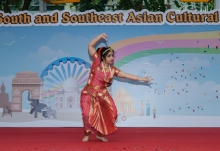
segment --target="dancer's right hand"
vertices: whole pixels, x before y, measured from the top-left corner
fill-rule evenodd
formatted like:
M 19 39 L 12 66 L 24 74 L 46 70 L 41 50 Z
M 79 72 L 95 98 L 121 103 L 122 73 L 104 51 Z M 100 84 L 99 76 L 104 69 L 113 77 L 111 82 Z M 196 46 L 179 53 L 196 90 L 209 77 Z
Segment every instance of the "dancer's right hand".
M 107 43 L 108 39 L 107 41 L 108 36 L 104 33 L 103 34 L 102 32 L 101 37 L 106 40 Z

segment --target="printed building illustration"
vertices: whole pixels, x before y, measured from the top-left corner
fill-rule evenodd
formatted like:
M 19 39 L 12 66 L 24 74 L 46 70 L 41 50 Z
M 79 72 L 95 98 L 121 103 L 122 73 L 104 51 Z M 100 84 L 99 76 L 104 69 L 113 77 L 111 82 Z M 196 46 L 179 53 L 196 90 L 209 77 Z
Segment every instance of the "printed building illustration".
M 8 93 L 5 93 L 5 89 L 6 89 L 4 85 L 4 83 L 3 81 L 1 86 L 0 101 L 0 108 L 3 108 L 4 106 L 5 105 L 9 107 L 11 106 L 11 102 L 9 102 L 9 97 Z
M 119 112 L 124 113 L 132 113 L 136 112 L 133 107 L 134 101 L 124 89 L 124 88 L 121 87 L 119 91 L 117 92 L 116 93 L 114 99 L 116 106 Z
M 56 109 L 68 108 L 72 108 L 75 109 L 80 108 L 79 105 L 79 97 L 80 97 L 79 93 L 79 89 L 77 81 L 73 77 L 69 77 L 63 84 L 63 88 L 59 89 L 55 94 L 55 105 Z
M 41 87 L 41 80 L 38 76 L 38 73 L 31 72 L 29 71 L 24 71 L 26 72 L 21 72 L 16 74 L 15 78 L 13 78 L 12 83 L 12 99 L 11 108 L 13 112 L 22 112 L 22 93 L 26 90 L 30 91 L 31 93 L 31 97 L 36 99 L 40 99 Z

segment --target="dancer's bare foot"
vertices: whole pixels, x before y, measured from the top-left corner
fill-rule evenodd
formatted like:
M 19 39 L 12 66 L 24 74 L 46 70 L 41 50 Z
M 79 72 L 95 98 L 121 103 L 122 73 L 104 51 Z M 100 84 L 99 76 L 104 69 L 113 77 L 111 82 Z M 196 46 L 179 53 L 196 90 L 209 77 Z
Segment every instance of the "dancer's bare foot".
M 85 134 L 83 140 L 82 138 L 82 142 L 88 142 L 90 134 L 94 134 L 94 132 L 90 130 L 85 130 L 84 133 Z
M 84 139 L 83 137 L 82 142 L 88 142 L 89 138 L 89 136 L 84 136 Z
M 107 141 L 109 140 L 104 137 L 105 136 L 101 137 L 97 135 L 96 138 L 104 142 L 109 142 Z

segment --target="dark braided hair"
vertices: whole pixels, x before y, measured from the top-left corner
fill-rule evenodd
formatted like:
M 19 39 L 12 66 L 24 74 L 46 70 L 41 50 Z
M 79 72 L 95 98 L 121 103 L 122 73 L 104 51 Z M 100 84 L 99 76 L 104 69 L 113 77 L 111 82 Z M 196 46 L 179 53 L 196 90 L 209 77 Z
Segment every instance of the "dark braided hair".
M 104 57 L 105 59 L 107 55 L 111 50 L 114 54 L 114 50 L 110 47 L 101 47 L 96 50 L 98 54 L 101 58 L 101 60 L 102 62 Z

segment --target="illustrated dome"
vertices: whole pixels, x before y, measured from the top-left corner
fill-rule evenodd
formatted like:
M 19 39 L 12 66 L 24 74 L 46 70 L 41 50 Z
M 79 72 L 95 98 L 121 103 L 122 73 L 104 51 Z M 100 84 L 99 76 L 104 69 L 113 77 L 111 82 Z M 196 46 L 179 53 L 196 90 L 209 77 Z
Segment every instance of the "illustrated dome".
M 77 92 L 78 90 L 78 84 L 76 80 L 72 77 L 69 77 L 68 79 L 64 81 L 63 86 L 63 90 L 64 88 L 65 92 L 69 91 L 73 92 Z

